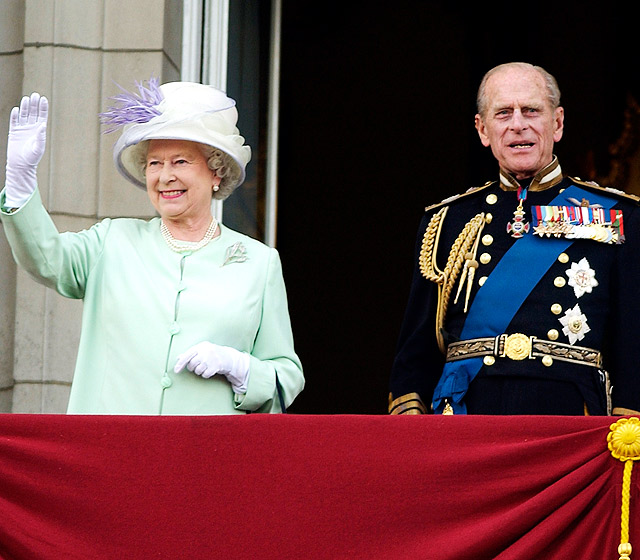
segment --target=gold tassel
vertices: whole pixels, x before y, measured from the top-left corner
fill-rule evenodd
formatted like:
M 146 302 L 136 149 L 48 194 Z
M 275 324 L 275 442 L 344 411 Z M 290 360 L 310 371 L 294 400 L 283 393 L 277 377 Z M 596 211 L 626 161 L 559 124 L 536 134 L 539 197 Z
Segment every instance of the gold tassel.
M 636 417 L 622 418 L 610 426 L 610 431 L 607 437 L 608 447 L 613 457 L 625 463 L 623 477 L 621 515 L 621 531 L 620 544 L 618 548 L 619 560 L 629 560 L 632 552 L 632 546 L 629 540 L 629 523 L 631 507 L 630 501 L 631 495 L 631 480 L 633 465 L 633 461 L 640 460 L 640 419 Z

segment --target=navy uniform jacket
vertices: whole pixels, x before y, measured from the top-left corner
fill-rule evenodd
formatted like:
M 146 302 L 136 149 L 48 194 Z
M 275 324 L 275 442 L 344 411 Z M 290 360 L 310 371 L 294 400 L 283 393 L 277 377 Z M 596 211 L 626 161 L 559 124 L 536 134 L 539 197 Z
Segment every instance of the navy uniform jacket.
M 588 239 L 577 239 L 552 261 L 547 271 L 534 285 L 505 328 L 504 334 L 520 333 L 544 341 L 555 341 L 571 349 L 575 346 L 601 351 L 602 362 L 600 367 L 539 357 L 518 360 L 497 356 L 484 360 L 462 400 L 469 414 L 525 414 L 600 415 L 637 413 L 640 407 L 640 211 L 636 197 L 563 176 L 554 158 L 557 175 L 553 181 L 541 182 L 540 173 L 532 182 L 523 203 L 526 221 L 530 221 L 528 235 L 533 235 L 532 207 L 547 205 L 573 183 L 592 196 L 604 195 L 613 200 L 614 208 L 622 210 L 625 241 L 619 244 L 610 244 Z M 485 218 L 474 256 L 477 266 L 468 299 L 470 305 L 484 282 L 508 250 L 520 240 L 507 231 L 507 224 L 512 223 L 518 200 L 516 180 L 501 173 L 501 181 L 490 184 L 427 209 L 421 224 L 416 245 L 416 267 L 390 379 L 389 412 L 394 413 L 427 413 L 433 410 L 432 397 L 443 370 L 445 357 L 436 337 L 436 319 L 438 304 L 438 285 L 425 278 L 418 264 L 425 231 L 434 214 L 448 206 L 435 251 L 435 263 L 443 270 L 457 237 L 474 216 L 484 213 Z M 445 346 L 460 339 L 465 319 L 466 286 L 454 304 L 457 282 L 446 309 L 441 334 Z M 583 319 L 572 338 L 567 326 L 568 311 L 576 312 L 577 304 Z M 487 321 L 508 302 L 498 295 L 486 313 Z M 509 282 L 520 283 L 529 266 L 522 266 L 510 271 Z M 586 277 L 586 289 L 573 289 L 571 279 L 577 272 Z M 575 199 L 561 204 L 576 205 Z M 531 253 L 532 263 L 538 255 Z

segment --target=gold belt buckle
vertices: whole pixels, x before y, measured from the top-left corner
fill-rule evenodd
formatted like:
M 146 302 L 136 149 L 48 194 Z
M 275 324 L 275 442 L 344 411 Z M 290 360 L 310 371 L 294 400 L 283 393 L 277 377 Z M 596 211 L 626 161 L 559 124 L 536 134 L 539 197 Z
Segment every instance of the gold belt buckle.
M 532 338 L 520 333 L 515 333 L 510 335 L 501 335 L 503 349 L 500 355 L 502 357 L 507 357 L 513 360 L 523 360 L 527 358 L 531 358 L 533 336 Z

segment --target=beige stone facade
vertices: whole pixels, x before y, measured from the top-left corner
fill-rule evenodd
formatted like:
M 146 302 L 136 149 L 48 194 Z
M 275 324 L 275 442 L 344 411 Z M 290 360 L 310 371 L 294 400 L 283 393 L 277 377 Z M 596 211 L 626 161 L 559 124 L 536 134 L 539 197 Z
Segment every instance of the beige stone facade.
M 59 229 L 76 231 L 88 227 L 101 218 L 119 216 L 152 216 L 152 209 L 144 192 L 132 186 L 119 176 L 112 162 L 112 147 L 117 135 L 102 135 L 97 114 L 107 107 L 109 97 L 118 93 L 117 83 L 131 89 L 136 82 L 154 76 L 166 81 L 180 79 L 183 0 L 1 0 L 0 9 L 0 151 L 3 155 L 0 173 L 0 184 L 4 184 L 4 169 L 9 113 L 23 95 L 36 91 L 48 97 L 50 102 L 47 149 L 38 170 L 39 187 L 44 201 Z M 0 343 L 3 350 L 0 362 L 0 413 L 65 413 L 79 338 L 82 302 L 64 298 L 36 283 L 22 271 L 16 269 L 3 232 L 0 227 Z

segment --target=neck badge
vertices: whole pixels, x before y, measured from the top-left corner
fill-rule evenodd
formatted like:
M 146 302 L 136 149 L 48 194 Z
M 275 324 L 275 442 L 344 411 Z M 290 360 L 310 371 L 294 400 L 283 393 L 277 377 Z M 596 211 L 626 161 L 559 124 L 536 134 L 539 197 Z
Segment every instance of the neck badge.
M 523 209 L 523 202 L 526 198 L 527 194 L 527 188 L 518 187 L 517 193 L 519 202 L 514 214 L 514 218 L 507 225 L 506 231 L 511 234 L 512 237 L 517 238 L 521 238 L 524 234 L 529 232 L 530 228 L 530 224 L 525 219 L 525 212 Z

